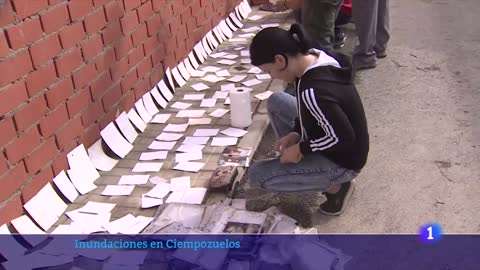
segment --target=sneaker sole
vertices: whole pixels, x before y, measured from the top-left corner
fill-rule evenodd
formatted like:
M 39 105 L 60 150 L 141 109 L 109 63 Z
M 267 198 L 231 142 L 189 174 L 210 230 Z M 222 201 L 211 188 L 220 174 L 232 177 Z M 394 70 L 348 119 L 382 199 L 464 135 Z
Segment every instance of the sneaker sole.
M 351 186 L 349 190 L 345 196 L 344 203 L 340 211 L 334 213 L 328 212 L 323 211 L 321 208 L 319 210 L 321 213 L 329 216 L 337 216 L 343 213 L 345 209 L 348 204 L 349 200 L 353 193 L 355 189 L 355 182 L 353 179 L 351 182 Z

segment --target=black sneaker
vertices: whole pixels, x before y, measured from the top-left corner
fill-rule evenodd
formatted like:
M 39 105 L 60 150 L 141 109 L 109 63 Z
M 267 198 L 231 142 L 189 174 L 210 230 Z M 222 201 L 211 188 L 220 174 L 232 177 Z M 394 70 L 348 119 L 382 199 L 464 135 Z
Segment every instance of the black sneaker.
M 327 198 L 327 202 L 323 203 L 320 207 L 319 211 L 325 215 L 329 215 L 336 216 L 341 214 L 344 210 L 355 188 L 355 183 L 353 179 L 351 182 L 343 183 L 340 189 L 337 193 L 333 194 L 325 193 Z
M 337 49 L 342 47 L 345 45 L 345 41 L 347 37 L 343 31 L 340 27 L 335 27 L 335 39 L 334 48 Z

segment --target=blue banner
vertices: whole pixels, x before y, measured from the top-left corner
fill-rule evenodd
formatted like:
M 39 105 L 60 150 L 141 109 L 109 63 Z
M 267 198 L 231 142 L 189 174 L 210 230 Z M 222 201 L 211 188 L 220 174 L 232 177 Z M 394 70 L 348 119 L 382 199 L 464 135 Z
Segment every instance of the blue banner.
M 134 269 L 223 270 L 242 270 L 246 269 L 279 270 L 343 270 L 401 269 L 458 270 L 480 270 L 480 235 L 444 235 L 439 241 L 426 241 L 415 235 L 235 235 L 139 235 L 135 236 L 121 235 L 52 235 L 48 236 L 18 235 L 0 235 L 0 252 L 2 256 L 1 268 L 18 270 L 29 269 L 119 270 Z

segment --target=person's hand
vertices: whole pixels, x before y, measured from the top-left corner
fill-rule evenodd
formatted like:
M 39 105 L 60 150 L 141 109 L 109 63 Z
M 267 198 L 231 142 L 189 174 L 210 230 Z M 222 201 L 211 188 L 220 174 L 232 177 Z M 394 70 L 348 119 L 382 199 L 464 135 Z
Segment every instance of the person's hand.
M 287 135 L 283 137 L 276 141 L 274 146 L 275 150 L 282 154 L 285 149 L 299 142 L 300 138 L 299 134 L 295 132 L 292 132 Z
M 285 149 L 282 154 L 280 158 L 280 162 L 284 164 L 287 163 L 296 163 L 300 162 L 303 158 L 303 154 L 301 153 L 299 144 L 295 144 Z

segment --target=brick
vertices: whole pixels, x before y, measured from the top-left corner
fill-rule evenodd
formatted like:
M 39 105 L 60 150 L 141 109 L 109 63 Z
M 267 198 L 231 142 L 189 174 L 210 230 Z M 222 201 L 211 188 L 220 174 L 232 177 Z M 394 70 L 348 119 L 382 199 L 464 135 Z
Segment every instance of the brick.
M 123 37 L 121 29 L 120 21 L 118 20 L 114 20 L 116 21 L 110 21 L 106 28 L 102 33 L 103 44 L 104 42 L 105 46 L 108 46 L 117 42 L 116 41 Z
M 176 63 L 175 64 L 175 60 L 172 53 L 169 54 L 165 56 L 163 61 L 164 67 L 168 67 L 172 68 L 174 67 Z
M 10 163 L 14 164 L 21 160 L 34 150 L 40 143 L 40 136 L 37 128 L 33 128 L 26 132 L 21 135 L 9 145 L 5 149 L 6 156 Z
M 166 46 L 166 51 L 170 53 L 175 51 L 177 48 L 177 41 L 175 37 L 170 37 L 172 38 L 169 38 L 165 44 Z
M 81 42 L 85 37 L 86 35 L 83 26 L 84 25 L 80 22 L 76 22 L 78 23 L 73 24 L 60 32 L 59 34 L 61 42 L 62 48 L 66 50 Z
M 16 127 L 17 131 L 22 131 L 30 127 L 39 121 L 44 115 L 48 110 L 44 96 L 42 95 L 32 100 L 16 112 L 14 116 L 14 120 Z
M 103 95 L 113 82 L 112 81 L 109 72 L 104 72 L 100 77 L 91 84 L 90 91 L 91 89 L 92 100 L 95 100 Z
M 10 45 L 12 49 L 16 50 L 25 46 L 41 38 L 43 34 L 43 29 L 42 31 L 40 20 L 37 18 L 33 19 L 28 19 L 6 30 L 7 37 Z
M 100 119 L 99 124 L 100 130 L 102 130 L 111 122 L 115 120 L 116 116 L 116 111 L 117 110 L 113 109 L 112 110 L 104 114 Z
M 106 5 L 105 6 L 105 12 L 107 20 L 108 21 L 116 20 L 123 16 L 124 12 L 125 12 L 122 4 L 118 1 L 114 1 Z
M 147 26 L 148 37 L 149 36 L 151 36 L 159 32 L 160 29 L 162 24 L 161 25 L 161 20 L 159 16 L 157 15 L 156 15 L 146 22 Z
M 158 63 L 152 70 L 152 72 L 150 78 L 150 84 L 153 85 L 157 84 L 161 79 L 163 79 L 164 74 L 163 70 L 163 66 L 162 63 Z
M 85 41 L 82 45 L 83 57 L 86 59 L 91 59 L 93 58 L 100 53 L 103 49 L 103 44 L 102 39 L 100 35 L 96 35 Z
M 80 92 L 75 96 L 70 98 L 67 102 L 67 107 L 69 114 L 69 118 L 74 118 L 77 114 L 88 106 L 91 102 L 91 97 L 90 92 L 88 88 L 83 89 L 76 92 Z
M 133 47 L 132 41 L 130 36 L 128 37 L 126 37 L 122 40 L 114 47 L 115 51 L 116 58 L 117 60 L 121 59 L 128 54 L 128 53 Z
M 8 171 L 8 167 L 7 162 L 3 154 L 4 153 L 0 153 L 0 177 L 1 177 Z
M 4 31 L 0 31 L 0 58 L 7 56 L 10 52 L 9 46 L 7 42 L 7 40 L 3 32 Z
M 76 117 L 69 122 L 61 129 L 57 131 L 55 136 L 56 136 L 57 145 L 58 149 L 62 150 L 67 146 L 75 142 L 75 139 L 81 135 L 83 128 L 80 117 Z
M 73 81 L 74 83 L 75 89 L 80 89 L 87 85 L 96 78 L 96 70 L 94 64 L 87 64 L 89 65 L 85 65 L 75 72 L 74 73 L 72 77 L 73 77 Z
M 84 24 L 86 31 L 88 35 L 91 35 L 95 33 L 104 28 L 107 23 L 103 9 L 100 9 L 88 16 L 84 19 Z
M 150 1 L 141 5 L 137 10 L 139 20 L 141 23 L 144 22 L 153 16 L 154 12 L 153 11 L 152 3 Z
M 99 117 L 104 114 L 103 104 L 101 100 L 99 100 L 95 102 L 90 104 L 87 108 L 82 114 L 81 118 L 83 126 L 89 126 L 94 123 L 98 121 Z
M 34 67 L 38 67 L 44 64 L 52 59 L 60 53 L 62 49 L 58 35 L 54 34 L 42 40 L 30 47 L 30 52 L 34 66 Z
M 62 150 L 53 161 L 52 166 L 51 165 L 54 175 L 58 175 L 62 170 L 65 171 L 70 168 L 69 167 L 68 161 L 66 155 L 72 151 L 77 145 L 77 143 L 76 142 L 67 146 L 63 149 Z
M 148 35 L 146 24 L 142 24 L 140 27 L 135 30 L 132 34 L 132 38 L 134 47 L 136 47 L 141 44 L 147 39 Z
M 95 65 L 98 72 L 100 73 L 106 70 L 112 66 L 116 61 L 115 56 L 115 52 L 113 48 L 109 48 L 102 54 L 96 57 L 95 61 Z
M 121 60 L 115 63 L 110 69 L 113 82 L 116 82 L 125 75 L 129 68 L 128 62 L 128 58 L 126 57 Z
M 137 100 L 141 99 L 146 92 L 151 89 L 150 87 L 150 83 L 148 79 L 142 79 L 144 80 L 140 80 L 134 87 L 134 92 L 136 100 Z
M 120 85 L 122 90 L 122 93 L 125 93 L 129 91 L 136 82 L 137 80 L 137 74 L 136 70 L 133 70 L 126 74 L 125 78 L 121 81 Z
M 6 199 L 11 195 L 23 184 L 26 179 L 27 176 L 25 168 L 23 164 L 23 162 L 22 162 L 18 164 L 13 168 L 11 170 L 10 168 L 9 172 L 2 177 L 0 179 L 0 183 L 2 183 L 2 189 L 0 189 L 0 201 L 4 201 Z
M 185 42 L 186 49 L 187 51 L 191 51 L 195 45 L 196 43 L 194 36 L 191 36 L 187 38 Z
M 26 84 L 28 93 L 30 97 L 35 95 L 52 84 L 56 82 L 57 78 L 54 64 L 51 63 L 29 74 L 26 79 Z
M 19 217 L 24 214 L 23 213 L 23 209 L 21 200 L 19 195 L 17 195 L 13 197 L 1 208 L 0 209 L 0 224 L 6 224 L 10 222 L 10 221 Z
M 16 10 L 17 17 L 21 20 L 42 10 L 48 8 L 48 0 L 37 0 L 33 1 L 21 0 L 12 0 L 14 8 L 15 12 Z
M 45 138 L 47 138 L 54 134 L 57 129 L 65 124 L 69 119 L 68 112 L 65 104 L 61 104 L 63 105 L 58 106 L 55 110 L 50 112 L 44 119 L 42 119 L 39 126 L 41 135 Z
M 141 2 L 140 0 L 123 0 L 125 10 L 128 11 L 132 10 L 139 6 L 140 6 Z
M 62 56 L 54 60 L 55 64 L 58 75 L 58 77 L 62 78 L 74 71 L 84 63 L 80 49 L 80 48 L 75 47 L 70 50 L 62 55 Z
M 134 107 L 134 103 L 136 102 L 134 92 L 131 91 L 123 95 L 122 99 L 120 100 L 119 105 L 121 111 L 128 111 L 132 108 Z
M 55 32 L 64 26 L 69 24 L 70 22 L 69 14 L 68 12 L 67 5 L 62 5 L 58 7 L 48 11 L 40 16 L 41 21 L 44 31 L 48 34 Z
M 176 33 L 177 43 L 180 43 L 186 40 L 187 36 L 187 34 L 186 25 L 180 25 L 178 28 Z
M 110 1 L 111 0 L 93 0 L 94 2 L 94 6 L 97 7 L 104 5 Z
M 68 7 L 70 15 L 71 21 L 75 21 L 91 12 L 93 10 L 93 6 L 92 1 L 86 0 L 70 0 L 69 3 Z
M 120 99 L 122 95 L 122 90 L 119 84 L 118 84 L 113 87 L 106 93 L 102 99 L 102 100 L 104 111 L 109 111 L 111 107 L 117 103 Z
M 73 83 L 71 77 L 69 77 L 64 80 L 59 82 L 54 86 L 51 87 L 46 93 L 46 97 L 48 106 L 50 109 L 55 108 L 58 104 L 63 103 L 71 96 L 72 96 L 74 92 Z
M 16 132 L 13 120 L 11 117 L 9 117 L 0 120 L 0 131 L 1 129 L 0 136 L 0 149 L 4 147 L 7 143 L 11 142 L 12 140 L 16 138 Z
M 172 4 L 173 15 L 176 16 L 182 13 L 186 7 L 184 6 L 182 1 L 173 1 Z
M 153 35 L 146 40 L 143 45 L 144 53 L 147 57 L 148 56 L 158 47 L 162 47 L 162 45 L 160 45 L 158 39 L 156 35 Z
M 182 25 L 181 20 L 179 17 L 173 17 L 168 25 L 168 27 L 169 33 L 174 34 L 175 34 L 178 28 L 178 27 Z
M 196 21 L 194 18 L 191 18 L 186 21 L 187 34 L 188 33 L 193 33 L 196 29 L 197 28 Z
M 144 54 L 143 47 L 137 47 L 129 53 L 128 58 L 128 59 L 129 66 L 134 66 L 138 64 L 145 56 Z
M 80 139 L 81 141 L 85 146 L 87 148 L 94 144 L 99 138 L 100 140 L 100 133 L 99 124 L 94 124 L 89 127 L 85 129 L 84 130 Z
M 158 48 L 152 53 L 151 58 L 153 64 L 155 65 L 162 62 L 165 57 L 165 50 L 163 46 L 161 46 Z
M 131 11 L 127 13 L 120 19 L 120 21 L 123 34 L 126 34 L 133 30 L 138 24 L 139 23 L 138 18 L 136 11 Z
M 11 111 L 19 105 L 27 100 L 28 96 L 25 84 L 22 80 L 8 86 L 2 90 L 0 90 L 0 115 L 4 115 Z
M 139 64 L 137 68 L 137 72 L 138 78 L 143 78 L 147 73 L 151 71 L 152 67 L 151 61 L 150 58 L 146 58 Z
M 51 6 L 53 6 L 58 4 L 64 1 L 65 0 L 49 0 L 50 7 Z
M 17 54 L 6 59 L 7 60 L 0 61 L 0 88 L 30 72 L 33 68 L 30 57 L 28 51 L 24 51 Z
M 51 167 L 48 167 L 40 172 L 33 176 L 31 181 L 27 184 L 26 184 L 22 190 L 22 192 L 21 197 L 24 202 L 27 202 L 35 196 L 45 185 L 53 180 L 54 176 Z
M 152 3 L 153 9 L 155 12 L 160 11 L 165 7 L 167 0 L 152 0 Z
M 14 14 L 10 1 L 3 1 L 3 6 L 0 10 L 0 28 L 2 28 L 14 22 L 15 20 L 13 13 Z
M 55 141 L 55 137 L 52 137 L 47 140 L 34 151 L 25 159 L 25 163 L 28 173 L 32 174 L 37 172 L 43 168 L 57 155 L 58 151 Z

